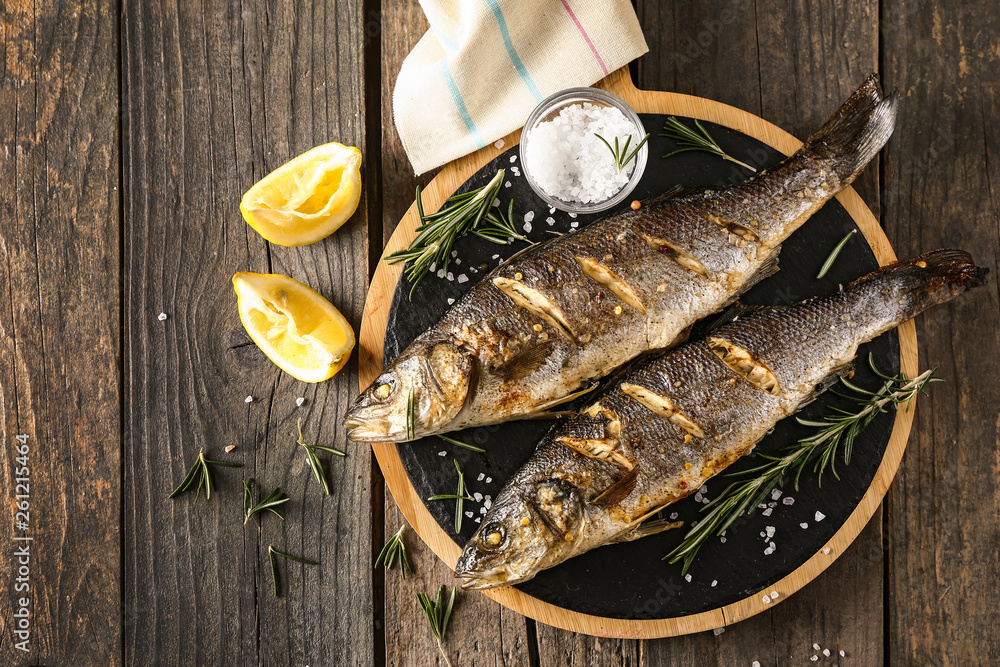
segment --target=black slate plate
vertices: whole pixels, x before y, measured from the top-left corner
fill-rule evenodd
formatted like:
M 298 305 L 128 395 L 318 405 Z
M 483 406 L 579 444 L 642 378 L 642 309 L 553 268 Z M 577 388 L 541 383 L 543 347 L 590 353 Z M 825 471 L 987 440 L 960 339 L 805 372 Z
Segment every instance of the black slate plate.
M 840 481 L 827 474 L 820 490 L 813 475 L 805 474 L 799 492 L 787 486 L 781 497 L 736 522 L 723 538 L 710 538 L 684 578 L 680 566 L 660 561 L 681 539 L 687 527 L 635 542 L 598 548 L 564 563 L 517 587 L 525 593 L 566 609 L 609 618 L 657 619 L 694 614 L 730 604 L 769 587 L 813 556 L 842 526 L 866 492 L 883 457 L 893 425 L 893 414 L 880 415 L 856 442 L 850 466 L 838 465 Z M 424 498 L 440 493 L 454 493 L 457 476 L 451 458 L 458 458 L 472 492 L 495 498 L 505 481 L 528 458 L 552 421 L 521 421 L 453 433 L 455 438 L 487 449 L 484 455 L 450 445 L 433 436 L 397 449 L 417 496 Z M 818 282 L 814 277 L 831 249 L 856 225 L 839 203 L 832 200 L 783 245 L 780 272 L 748 292 L 741 301 L 750 304 L 785 304 L 834 291 L 846 283 L 877 268 L 875 256 L 859 233 L 852 238 L 827 276 Z M 389 361 L 445 313 L 449 306 L 487 273 L 478 267 L 485 263 L 490 271 L 524 245 L 497 246 L 470 236 L 458 241 L 450 278 L 426 277 L 408 302 L 409 282 L 401 277 L 393 297 L 384 344 L 384 359 Z M 749 174 L 743 169 L 706 152 L 688 152 L 663 160 L 659 156 L 673 149 L 672 141 L 658 137 L 667 115 L 643 114 L 642 119 L 650 136 L 650 158 L 640 184 L 628 200 L 652 198 L 678 184 L 685 187 L 720 186 L 744 180 Z M 560 211 L 552 212 L 534 193 L 522 175 L 516 177 L 510 168 L 521 163 L 515 146 L 481 169 L 460 190 L 484 185 L 502 167 L 508 174 L 499 199 L 504 211 L 513 196 L 517 227 L 523 227 L 527 211 L 534 211 L 528 235 L 535 241 L 550 238 L 548 231 L 569 232 L 607 214 L 573 217 Z M 720 126 L 704 123 L 727 153 L 761 168 L 776 164 L 782 156 L 757 140 Z M 864 362 L 871 353 L 882 372 L 899 372 L 899 342 L 895 329 L 861 348 L 855 383 L 870 388 L 880 383 Z M 485 502 L 468 502 L 461 536 L 454 535 L 454 501 L 424 502 L 442 529 L 462 546 L 473 533 L 485 511 Z M 730 467 L 729 472 L 760 465 L 759 453 L 775 453 L 812 431 L 786 419 L 749 456 Z M 729 482 L 720 476 L 708 481 L 706 492 L 674 504 L 666 513 L 692 524 L 704 502 L 720 493 Z M 801 413 L 804 418 L 820 418 L 831 404 L 849 407 L 845 401 L 829 393 Z

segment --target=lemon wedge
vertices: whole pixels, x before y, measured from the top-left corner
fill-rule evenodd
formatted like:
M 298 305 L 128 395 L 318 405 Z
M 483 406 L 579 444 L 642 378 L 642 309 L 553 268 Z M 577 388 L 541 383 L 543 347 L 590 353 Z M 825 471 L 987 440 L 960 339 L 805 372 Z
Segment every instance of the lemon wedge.
M 263 274 L 239 272 L 233 278 L 241 321 L 254 343 L 279 367 L 294 377 L 305 382 L 320 382 L 333 376 L 345 365 L 355 344 L 354 332 L 345 318 L 327 299 L 301 282 L 280 274 Z
M 269 174 L 250 189 L 242 199 L 240 209 L 246 222 L 268 241 L 285 246 L 301 246 L 320 240 L 334 232 L 352 216 L 360 202 L 361 186 L 360 168 L 362 156 L 358 148 L 330 142 L 315 148 L 293 159 Z

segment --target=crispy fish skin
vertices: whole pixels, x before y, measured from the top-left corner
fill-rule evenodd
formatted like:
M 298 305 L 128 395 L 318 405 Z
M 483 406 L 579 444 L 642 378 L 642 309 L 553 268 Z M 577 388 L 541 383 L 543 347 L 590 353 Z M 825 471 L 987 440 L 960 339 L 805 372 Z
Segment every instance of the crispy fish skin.
M 432 328 L 420 336 L 360 395 L 344 421 L 353 441 L 399 442 L 448 431 L 538 415 L 590 388 L 591 382 L 646 351 L 669 347 L 682 340 L 691 323 L 727 305 L 756 281 L 774 271 L 781 242 L 852 181 L 889 138 L 896 118 L 896 95 L 883 96 L 874 74 L 798 152 L 744 183 L 721 190 L 706 190 L 655 202 L 600 220 L 578 232 L 528 248 L 484 278 Z
M 700 488 L 705 481 L 751 450 L 778 421 L 794 413 L 828 385 L 826 381 L 848 368 L 860 345 L 935 305 L 984 283 L 987 270 L 975 266 L 966 252 L 939 250 L 877 270 L 834 295 L 784 308 L 758 308 L 711 332 L 705 339 L 685 344 L 615 378 L 609 392 L 575 418 L 554 428 L 498 495 L 482 525 L 464 549 L 455 571 L 467 588 L 488 588 L 520 582 L 573 556 L 608 543 L 631 540 L 666 528 L 661 522 L 642 523 L 647 517 Z

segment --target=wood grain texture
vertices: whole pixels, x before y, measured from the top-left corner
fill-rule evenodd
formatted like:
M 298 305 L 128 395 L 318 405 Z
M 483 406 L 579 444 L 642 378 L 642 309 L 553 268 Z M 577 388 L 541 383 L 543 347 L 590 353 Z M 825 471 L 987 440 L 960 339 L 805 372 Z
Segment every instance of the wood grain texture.
M 0 532 L 0 575 L 4 592 L 0 599 L 0 665 L 71 664 L 118 665 L 122 664 L 120 541 L 120 306 L 118 101 L 115 5 L 101 2 L 39 2 L 7 2 L 0 9 L 0 389 L 0 484 L 3 493 L 4 527 Z M 31 631 L 27 653 L 14 647 L 20 597 L 27 598 Z M 15 494 L 29 495 L 28 529 L 15 529 Z M 28 435 L 28 461 L 17 461 L 15 435 Z M 28 491 L 15 485 L 15 468 L 30 468 Z M 27 545 L 29 557 L 16 556 L 14 550 Z M 25 535 L 34 541 L 14 541 Z
M 486 596 L 543 623 L 578 632 L 605 637 L 649 638 L 682 635 L 734 623 L 779 606 L 769 600 L 765 605 L 757 594 L 718 609 L 688 616 L 656 620 L 630 620 L 608 619 L 568 611 L 506 587 L 483 592 Z M 624 67 L 603 80 L 600 85 L 622 97 L 638 113 L 667 113 L 708 120 L 745 133 L 788 155 L 802 143 L 770 123 L 733 107 L 687 95 L 637 90 L 632 84 Z M 851 516 L 821 551 L 773 586 L 782 601 L 824 571 L 851 544 L 877 510 L 902 456 L 913 415 L 911 411 L 898 411 L 884 457 L 870 487 Z M 410 483 L 394 444 L 375 444 L 373 448 L 392 496 L 412 527 L 444 562 L 453 567 L 461 550 L 434 520 Z M 377 266 L 367 298 L 360 337 L 360 388 L 366 387 L 382 370 L 383 341 L 391 296 L 403 268 L 382 262 Z M 497 155 L 500 150 L 491 145 L 446 166 L 427 187 L 424 207 L 435 211 L 456 188 Z M 884 264 L 896 258 L 873 214 L 853 189 L 847 188 L 836 197 L 853 218 L 879 261 Z M 912 377 L 917 372 L 916 343 L 912 321 L 899 327 L 902 371 Z M 388 242 L 387 253 L 403 247 L 411 241 L 418 224 L 416 206 L 411 206 Z M 514 133 L 504 138 L 507 146 L 516 145 L 520 134 Z
M 917 323 L 925 366 L 938 366 L 947 383 L 935 388 L 918 413 L 914 437 L 888 501 L 888 642 L 892 664 L 955 665 L 1000 664 L 1000 617 L 996 614 L 1000 584 L 1000 409 L 1000 302 L 996 272 L 1000 258 L 1000 137 L 995 120 L 1000 116 L 1000 49 L 997 45 L 1000 23 L 995 3 L 982 1 L 959 3 L 901 2 L 885 2 L 882 23 L 886 82 L 899 88 L 902 98 L 898 128 L 887 152 L 884 200 L 888 233 L 903 254 L 944 246 L 968 249 L 980 265 L 991 267 L 989 286 L 920 317 Z
M 307 386 L 280 372 L 246 337 L 238 318 L 230 280 L 237 270 L 285 273 L 307 283 L 329 298 L 357 327 L 367 273 L 367 202 L 333 237 L 304 248 L 272 248 L 243 222 L 237 208 L 243 192 L 275 167 L 315 145 L 334 140 L 364 148 L 363 26 L 361 2 L 249 2 L 241 3 L 127 3 L 122 22 L 127 248 L 128 387 L 126 461 L 126 591 L 129 664 L 367 664 L 373 659 L 369 454 L 364 450 L 326 462 L 333 495 L 324 498 L 295 442 L 298 418 L 308 442 L 346 448 L 339 420 L 358 383 L 353 361 L 330 382 Z M 218 495 L 194 505 L 192 496 L 166 499 L 202 446 L 211 456 L 241 462 L 244 468 L 217 471 Z M 270 515 L 242 526 L 242 477 L 259 479 L 258 488 L 280 486 L 293 500 L 285 506 L 285 523 Z M 267 546 L 321 562 L 316 567 L 280 560 L 282 598 L 272 597 Z
M 878 69 L 878 3 L 829 0 L 820 3 L 772 0 L 751 3 L 737 0 L 720 4 L 639 2 L 636 7 L 646 35 L 660 34 L 661 40 L 650 40 L 651 52 L 638 62 L 640 88 L 670 90 L 709 97 L 754 112 L 802 139 L 815 131 L 868 74 Z M 688 664 L 706 661 L 730 663 L 752 654 L 762 665 L 804 661 L 813 655 L 813 643 L 826 647 L 835 639 L 856 664 L 883 664 L 883 645 L 881 508 L 845 555 L 786 604 L 729 628 L 724 636 L 707 635 L 650 641 L 642 653 L 649 665 Z M 875 214 L 879 213 L 879 158 L 874 159 L 853 185 Z

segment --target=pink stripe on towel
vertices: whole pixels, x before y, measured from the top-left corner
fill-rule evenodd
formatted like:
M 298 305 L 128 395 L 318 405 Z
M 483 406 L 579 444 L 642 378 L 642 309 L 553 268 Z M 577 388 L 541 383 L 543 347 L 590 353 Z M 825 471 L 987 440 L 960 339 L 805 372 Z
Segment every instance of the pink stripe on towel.
M 609 74 L 608 70 L 605 65 L 603 60 L 580 22 L 566 0 L 561 0 L 564 7 L 570 17 L 576 26 L 586 42 L 605 75 Z

